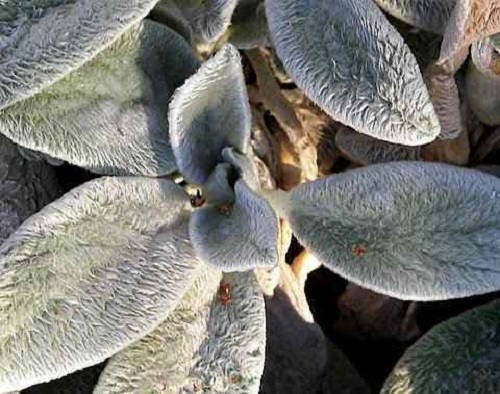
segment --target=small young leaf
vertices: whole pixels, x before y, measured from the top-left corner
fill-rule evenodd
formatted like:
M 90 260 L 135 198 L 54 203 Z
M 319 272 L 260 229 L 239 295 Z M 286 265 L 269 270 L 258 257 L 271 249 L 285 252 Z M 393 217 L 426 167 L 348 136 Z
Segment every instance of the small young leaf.
M 500 290 L 500 269 L 497 264 L 500 251 L 500 179 L 476 171 L 437 163 L 393 162 L 350 171 L 299 186 L 288 194 L 270 195 L 271 202 L 288 220 L 298 240 L 329 268 L 360 286 L 401 299 L 432 300 L 462 297 Z
M 486 305 L 475 308 L 436 326 L 417 342 L 407 350 L 383 386 L 381 393 L 385 394 L 394 393 L 498 393 L 500 386 L 500 359 L 498 350 L 500 346 L 500 299 Z
M 412 146 L 424 144 L 433 140 L 440 132 L 439 122 L 433 108 L 416 60 L 396 30 L 391 26 L 382 13 L 371 0 L 339 0 L 335 1 L 321 0 L 274 0 L 266 2 L 267 14 L 272 40 L 285 67 L 296 83 L 314 101 L 335 119 L 361 132 L 386 141 Z
M 175 393 L 179 392 L 194 393 L 198 392 L 213 393 L 258 393 L 260 378 L 264 367 L 265 349 L 265 314 L 263 297 L 252 272 L 225 275 L 221 283 L 221 289 L 228 289 L 230 299 L 222 298 L 226 294 L 216 293 L 221 275 L 218 270 L 205 266 L 204 272 L 173 313 L 149 335 L 116 355 L 111 359 L 101 377 L 95 393 L 135 393 L 158 392 Z
M 0 109 L 37 93 L 79 67 L 113 42 L 127 27 L 145 17 L 157 0 L 91 0 L 87 1 L 79 0 L 3 0 L 0 9 L 0 75 Z
M 341 127 L 335 135 L 335 142 L 337 147 L 351 160 L 362 165 L 366 165 L 393 161 L 408 160 L 419 160 L 421 147 L 410 147 L 379 140 L 364 134 L 358 133 L 346 127 Z
M 383 10 L 395 17 L 411 25 L 422 29 L 428 31 L 439 34 L 443 33 L 457 0 L 374 0 Z
M 154 22 L 146 21 L 141 24 L 135 25 L 109 47 L 79 69 L 38 94 L 0 111 L 0 131 L 21 145 L 103 174 L 127 174 L 155 176 L 170 173 L 175 167 L 174 158 L 168 142 L 166 110 L 170 96 L 176 87 L 195 71 L 198 64 L 191 49 L 184 39 L 166 27 Z
M 191 277 L 198 265 L 188 237 L 189 199 L 184 190 L 170 181 L 145 178 L 100 178 L 75 189 L 27 220 L 0 248 L 0 387 L 0 391 L 20 389 L 62 376 L 78 369 L 98 363 L 146 334 L 168 315 L 191 284 Z
M 235 200 L 233 204 L 210 206 L 194 211 L 191 216 L 190 225 L 190 237 L 198 256 L 204 261 L 224 271 L 243 271 L 259 267 L 272 267 L 277 264 L 278 252 L 278 222 L 275 212 L 267 202 L 250 189 L 243 180 L 238 180 L 235 185 Z
M 263 0 L 239 0 L 231 21 L 229 41 L 239 49 L 250 49 L 260 47 L 269 46 L 270 41 L 265 10 L 265 5 Z
M 233 147 L 243 153 L 247 152 L 249 143 L 251 124 L 251 116 L 241 62 L 240 55 L 232 45 L 226 45 L 213 57 L 204 63 L 198 71 L 186 81 L 174 94 L 169 111 L 170 139 L 179 170 L 188 180 L 200 184 L 204 183 L 215 167 L 222 159 L 222 150 L 226 147 Z
M 180 12 L 185 20 L 189 25 L 194 34 L 202 40 L 208 42 L 215 42 L 225 32 L 229 25 L 238 0 L 161 0 L 159 5 L 165 11 L 171 10 L 175 13 Z

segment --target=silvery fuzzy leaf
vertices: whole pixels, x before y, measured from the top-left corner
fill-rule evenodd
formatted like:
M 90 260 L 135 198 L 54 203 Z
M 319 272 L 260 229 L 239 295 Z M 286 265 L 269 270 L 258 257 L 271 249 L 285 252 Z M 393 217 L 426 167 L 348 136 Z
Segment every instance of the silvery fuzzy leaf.
M 265 5 L 263 0 L 240 0 L 237 5 L 234 11 L 231 22 L 229 41 L 239 49 L 251 49 L 270 45 L 269 34 L 265 12 Z
M 260 183 L 258 171 L 257 167 L 254 161 L 255 157 L 250 150 L 246 155 L 238 153 L 234 148 L 229 147 L 223 149 L 222 154 L 223 160 L 227 163 L 231 164 L 235 169 L 241 179 L 244 180 L 247 185 L 254 190 L 258 191 L 260 188 Z
M 190 74 L 194 73 L 198 64 L 191 49 L 184 39 L 166 27 L 154 22 L 147 21 L 135 25 L 109 47 L 79 69 L 33 97 L 15 104 L 0 112 L 0 131 L 21 145 L 86 168 L 98 173 L 111 174 L 126 174 L 155 176 L 171 172 L 175 167 L 174 159 L 168 140 L 166 108 L 171 94 Z
M 384 384 L 381 393 L 465 393 L 497 393 L 500 388 L 500 354 L 498 350 L 500 346 L 500 301 L 496 300 L 488 304 L 475 308 L 436 326 L 406 351 Z
M 240 55 L 232 45 L 225 45 L 217 54 L 203 64 L 198 71 L 185 82 L 175 93 L 171 102 L 169 112 L 170 138 L 173 151 L 180 172 L 189 180 L 200 184 L 204 183 L 215 167 L 222 159 L 222 150 L 226 147 L 233 147 L 243 153 L 248 152 L 251 124 L 251 116 L 242 68 Z
M 329 268 L 362 287 L 400 299 L 433 300 L 463 297 L 500 290 L 500 270 L 497 265 L 500 251 L 500 179 L 476 171 L 442 164 L 414 162 L 392 162 L 349 171 L 317 181 L 300 185 L 288 194 L 269 194 L 270 201 L 290 222 L 291 227 L 300 242 Z
M 0 12 L 0 70 L 0 109 L 37 93 L 79 67 L 113 42 L 127 27 L 145 17 L 157 0 L 113 0 L 104 2 L 99 0 L 2 0 Z
M 439 122 L 433 108 L 416 60 L 396 30 L 391 26 L 382 13 L 371 0 L 340 0 L 336 1 L 318 0 L 307 1 L 283 0 L 266 1 L 267 16 L 273 43 L 286 69 L 300 88 L 314 101 L 335 119 L 361 132 L 382 140 L 412 146 L 425 144 L 436 138 L 440 131 Z
M 366 165 L 393 161 L 412 160 L 420 160 L 421 147 L 410 147 L 379 140 L 364 134 L 358 133 L 346 127 L 342 127 L 337 132 L 335 136 L 335 143 L 339 150 L 349 157 L 349 159 L 359 164 Z
M 231 19 L 238 0 L 161 0 L 159 4 L 165 11 L 171 10 L 172 14 L 180 12 L 183 18 L 189 25 L 194 34 L 203 41 L 208 42 L 213 42 L 222 36 L 230 24 Z
M 411 25 L 422 29 L 428 31 L 439 34 L 443 34 L 447 23 L 457 0 L 374 0 L 383 10 L 395 17 Z
M 234 185 L 235 199 L 233 204 L 210 206 L 198 209 L 192 213 L 190 223 L 190 236 L 194 247 L 200 259 L 226 272 L 235 271 L 243 271 L 260 267 L 272 267 L 277 264 L 278 254 L 278 217 L 267 201 L 258 195 L 242 180 L 238 180 Z
M 500 96 L 499 92 L 500 86 L 500 74 L 496 68 L 499 56 L 491 44 L 486 40 L 482 40 L 473 44 L 471 52 L 472 59 L 469 63 L 466 75 L 466 89 L 468 102 L 473 113 L 478 117 L 480 121 L 488 125 L 493 126 L 500 124 Z
M 160 0 L 151 12 L 149 16 L 152 19 L 160 23 L 164 24 L 184 37 L 188 42 L 193 43 L 193 34 L 191 26 L 182 11 L 182 6 L 175 0 Z
M 191 208 L 189 198 L 182 188 L 170 181 L 146 178 L 101 178 L 78 187 L 31 217 L 0 246 L 0 391 L 20 389 L 65 375 L 71 372 L 100 362 L 146 334 L 168 315 L 191 284 L 191 278 L 198 265 L 188 237 L 188 221 Z
M 55 174 L 52 168 L 43 162 L 32 163 L 24 159 L 19 152 L 18 147 L 5 137 L 0 134 L 0 244 L 13 232 L 19 227 L 24 220 L 60 195 L 61 191 Z
M 452 64 L 449 68 L 456 71 L 467 55 L 469 46 L 476 41 L 496 33 L 500 32 L 500 2 L 497 0 L 457 0 L 444 34 L 440 57 L 440 63 L 445 65 Z
M 221 275 L 217 269 L 205 267 L 205 271 L 195 283 L 194 287 L 189 291 L 173 313 L 150 334 L 113 357 L 104 371 L 94 393 L 143 393 L 147 392 L 188 393 L 202 392 L 207 393 L 257 393 L 265 359 L 265 314 L 263 297 L 252 272 L 224 275 L 221 285 L 230 287 L 230 301 L 221 304 L 221 295 L 216 293 Z
M 233 188 L 234 181 L 237 177 L 236 171 L 232 165 L 228 163 L 219 163 L 216 167 L 203 186 L 203 191 L 205 195 L 207 204 L 214 206 L 224 204 L 231 204 L 234 202 L 235 196 Z

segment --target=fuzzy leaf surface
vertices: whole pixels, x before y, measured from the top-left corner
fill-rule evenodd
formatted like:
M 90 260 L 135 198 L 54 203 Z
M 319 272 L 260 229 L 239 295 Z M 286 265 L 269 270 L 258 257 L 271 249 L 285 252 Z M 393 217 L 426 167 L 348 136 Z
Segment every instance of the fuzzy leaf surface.
M 226 272 L 235 271 L 243 271 L 259 267 L 272 267 L 277 264 L 278 254 L 278 219 L 274 211 L 267 201 L 258 195 L 242 180 L 238 180 L 235 185 L 235 202 L 230 204 L 204 207 L 192 212 L 190 223 L 190 236 L 198 256 L 204 261 Z
M 288 194 L 271 196 L 273 205 L 290 221 L 291 228 L 301 243 L 329 268 L 362 287 L 400 299 L 433 300 L 463 297 L 500 290 L 500 269 L 497 262 L 500 249 L 500 179 L 473 170 L 435 163 L 405 162 L 393 162 L 350 171 L 299 186 Z
M 231 21 L 229 41 L 239 49 L 249 49 L 266 46 L 270 46 L 269 34 L 265 12 L 265 5 L 263 0 L 240 0 L 236 7 Z
M 383 386 L 381 393 L 406 393 L 411 392 L 418 393 L 447 392 L 494 393 L 500 390 L 500 354 L 498 350 L 500 346 L 500 299 L 486 305 L 475 308 L 436 326 L 406 351 Z
M 105 2 L 98 0 L 3 0 L 0 9 L 0 64 L 0 109 L 37 93 L 80 66 L 109 45 L 132 24 L 145 17 L 157 0 L 110 0 Z
M 226 45 L 214 56 L 203 64 L 197 72 L 187 80 L 174 94 L 169 111 L 170 138 L 179 171 L 190 181 L 201 184 L 205 182 L 217 164 L 222 161 L 222 150 L 226 147 L 233 147 L 243 153 L 247 152 L 249 143 L 251 124 L 251 118 L 245 82 L 242 69 L 240 56 L 236 48 L 231 45 Z
M 433 108 L 416 60 L 395 28 L 391 26 L 377 6 L 370 0 L 340 0 L 336 1 L 320 0 L 274 0 L 266 2 L 266 10 L 272 41 L 285 68 L 300 88 L 315 102 L 333 118 L 361 132 L 386 141 L 412 146 L 425 144 L 436 138 L 440 131 L 439 122 Z
M 113 357 L 107 366 L 94 393 L 133 393 L 160 392 L 175 393 L 179 392 L 236 393 L 258 393 L 260 378 L 264 367 L 265 349 L 265 318 L 264 301 L 253 272 L 226 274 L 220 283 L 221 275 L 219 270 L 205 266 L 201 275 L 172 314 L 149 335 Z M 223 305 L 217 293 L 219 283 L 230 286 L 231 301 Z
M 166 111 L 171 94 L 190 75 L 195 72 L 198 64 L 190 47 L 183 38 L 168 28 L 155 22 L 147 21 L 132 27 L 108 48 L 82 67 L 33 97 L 22 101 L 0 112 L 0 131 L 21 145 L 39 151 L 102 174 L 118 174 L 155 176 L 170 173 L 175 167 L 174 158 L 168 142 L 167 120 Z
M 428 31 L 439 34 L 443 34 L 454 7 L 457 0 L 374 0 L 383 10 L 395 17 L 411 25 L 422 29 Z
M 0 248 L 0 382 L 0 391 L 16 390 L 59 377 L 74 371 L 100 362 L 146 334 L 167 316 L 189 287 L 198 264 L 188 238 L 189 198 L 182 188 L 170 181 L 145 178 L 101 178 L 78 187 L 28 219 Z

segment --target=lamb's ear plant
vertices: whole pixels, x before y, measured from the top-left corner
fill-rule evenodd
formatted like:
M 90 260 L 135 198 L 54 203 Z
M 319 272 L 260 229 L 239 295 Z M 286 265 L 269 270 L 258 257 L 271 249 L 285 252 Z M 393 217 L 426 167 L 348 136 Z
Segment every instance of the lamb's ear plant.
M 499 391 L 500 385 L 500 356 L 498 352 L 500 345 L 500 299 L 486 305 L 473 309 L 434 327 L 425 335 L 407 350 L 386 381 L 380 393 L 426 393 L 447 392 L 451 393 L 468 392 L 495 393 Z
M 272 41 L 285 68 L 299 87 L 315 102 L 333 118 L 361 132 L 382 140 L 412 146 L 425 144 L 435 139 L 440 134 L 440 126 L 415 58 L 410 51 L 397 31 L 387 20 L 380 9 L 370 0 L 341 0 L 332 2 L 325 0 L 302 1 L 292 0 L 273 0 L 266 2 L 267 15 Z
M 167 27 L 151 21 L 140 21 L 154 5 L 155 1 L 85 1 L 65 2 L 61 1 L 43 2 L 36 8 L 31 1 L 9 1 L 0 9 L 0 20 L 7 20 L 6 26 L 2 25 L 2 38 L 7 45 L 0 45 L 0 57 L 10 61 L 0 64 L 0 132 L 19 144 L 102 174 L 141 175 L 156 176 L 171 173 L 176 167 L 166 136 L 168 131 L 165 109 L 172 93 L 199 66 L 194 54 L 185 40 Z

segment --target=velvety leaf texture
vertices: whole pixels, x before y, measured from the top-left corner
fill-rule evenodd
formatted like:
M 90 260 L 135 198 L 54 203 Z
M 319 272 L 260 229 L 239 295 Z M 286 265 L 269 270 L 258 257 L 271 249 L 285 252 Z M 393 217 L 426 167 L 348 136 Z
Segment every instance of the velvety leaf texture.
M 445 28 L 457 0 L 374 0 L 383 10 L 395 17 L 413 26 L 432 32 L 439 34 L 444 33 Z
M 244 181 L 240 180 L 235 183 L 235 202 L 230 204 L 204 207 L 192 212 L 190 223 L 190 237 L 198 256 L 204 261 L 224 271 L 243 271 L 259 267 L 272 267 L 277 264 L 278 254 L 278 219 L 274 211 L 267 201 L 251 190 Z
M 51 167 L 43 162 L 30 162 L 24 159 L 15 145 L 5 137 L 0 134 L 0 244 L 14 231 L 20 226 L 23 221 L 57 197 L 61 192 L 55 173 Z
M 222 160 L 222 151 L 224 147 L 233 147 L 245 154 L 247 150 L 249 142 L 251 123 L 250 111 L 240 56 L 237 50 L 231 45 L 225 45 L 217 54 L 203 64 L 198 71 L 183 84 L 174 94 L 169 111 L 170 139 L 179 170 L 186 178 L 194 182 L 202 184 L 208 177 L 218 162 Z
M 230 288 L 230 301 L 221 303 L 221 294 L 217 294 L 220 276 L 217 269 L 205 267 L 204 272 L 173 313 L 148 336 L 132 345 L 112 358 L 105 370 L 94 393 L 144 393 L 149 392 L 184 393 L 258 393 L 260 378 L 264 367 L 265 349 L 265 314 L 263 297 L 252 272 L 224 275 L 221 285 Z
M 500 179 L 472 170 L 441 164 L 413 162 L 393 162 L 350 171 L 310 183 L 300 185 L 288 195 L 271 195 L 272 202 L 290 222 L 293 231 L 301 243 L 329 268 L 363 287 L 401 299 L 434 300 L 468 296 L 500 290 L 500 269 L 497 262 L 500 249 Z
M 335 1 L 321 0 L 274 0 L 266 2 L 268 21 L 272 40 L 286 69 L 300 88 L 332 117 L 358 131 L 386 141 L 412 146 L 424 144 L 433 140 L 440 133 L 440 126 L 415 59 L 399 34 L 389 23 L 381 12 L 371 0 L 339 0 Z
M 232 15 L 238 0 L 162 0 L 159 5 L 165 10 L 172 10 L 172 16 L 176 12 L 180 12 L 185 22 L 189 25 L 191 30 L 197 37 L 203 41 L 210 42 L 216 41 L 226 30 L 230 23 Z
M 3 0 L 0 9 L 0 79 L 0 108 L 4 107 L 38 92 L 77 68 L 86 61 L 90 59 L 106 47 L 131 24 L 145 17 L 157 0 L 60 0 L 59 0 Z
M 132 27 L 108 48 L 77 70 L 38 94 L 0 111 L 0 131 L 21 145 L 103 174 L 160 175 L 170 173 L 175 167 L 174 158 L 168 142 L 167 119 L 167 106 L 171 95 L 198 66 L 194 53 L 182 37 L 168 28 L 155 22 L 146 21 Z
M 500 389 L 500 354 L 498 350 L 500 346 L 500 301 L 498 300 L 471 310 L 436 326 L 417 342 L 407 350 L 385 383 L 381 394 L 419 393 L 497 393 Z
M 250 49 L 259 47 L 268 46 L 270 42 L 266 16 L 265 13 L 265 5 L 263 0 L 240 0 L 235 10 L 231 21 L 229 41 L 238 48 L 243 49 Z
M 100 178 L 75 189 L 27 220 L 0 248 L 0 392 L 19 389 L 65 375 L 75 370 L 98 363 L 151 331 L 176 305 L 190 285 L 198 264 L 188 238 L 189 199 L 184 190 L 170 181 L 144 178 Z
M 336 133 L 335 140 L 336 146 L 347 156 L 354 162 L 365 165 L 403 160 L 419 160 L 421 147 L 409 147 L 384 141 L 378 140 L 374 138 L 354 131 L 347 128 L 342 128 Z

